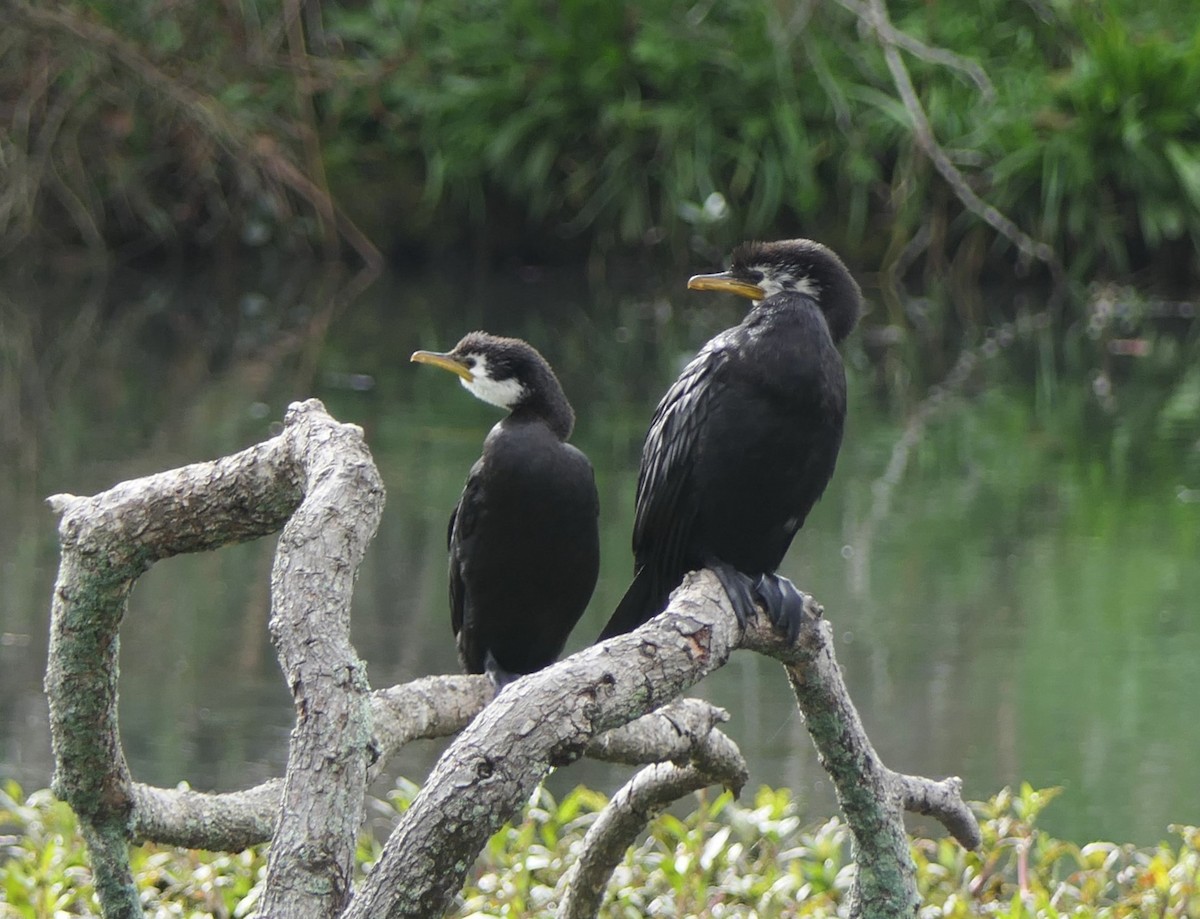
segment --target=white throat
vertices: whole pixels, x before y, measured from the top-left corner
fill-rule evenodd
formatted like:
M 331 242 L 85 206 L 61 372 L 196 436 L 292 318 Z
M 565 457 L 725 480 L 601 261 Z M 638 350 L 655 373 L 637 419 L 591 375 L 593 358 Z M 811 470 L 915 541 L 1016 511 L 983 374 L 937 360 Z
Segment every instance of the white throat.
M 490 378 L 487 358 L 480 354 L 474 354 L 475 365 L 471 368 L 472 377 L 470 381 L 460 378 L 463 387 L 481 400 L 506 410 L 511 410 L 525 394 L 525 389 L 514 376 L 500 381 Z

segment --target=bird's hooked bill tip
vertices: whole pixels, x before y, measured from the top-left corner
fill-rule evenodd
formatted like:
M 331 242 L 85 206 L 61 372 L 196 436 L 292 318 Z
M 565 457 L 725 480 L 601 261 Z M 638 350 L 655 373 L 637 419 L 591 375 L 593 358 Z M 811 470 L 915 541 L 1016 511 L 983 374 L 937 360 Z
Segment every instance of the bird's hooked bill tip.
M 428 364 L 454 373 L 463 379 L 469 381 L 474 380 L 470 369 L 458 359 L 447 353 L 443 353 L 419 350 L 413 353 L 410 358 L 411 362 Z
M 728 271 L 719 273 L 695 275 L 689 279 L 687 286 L 689 290 L 705 290 L 726 292 L 756 300 L 766 299 L 766 293 L 760 286 L 732 277 Z

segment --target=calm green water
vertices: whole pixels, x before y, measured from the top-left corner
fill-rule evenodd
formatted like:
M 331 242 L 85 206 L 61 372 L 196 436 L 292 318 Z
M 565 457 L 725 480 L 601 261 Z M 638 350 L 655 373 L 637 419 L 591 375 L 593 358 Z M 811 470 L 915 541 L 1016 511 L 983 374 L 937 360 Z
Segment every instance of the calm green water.
M 1089 378 L 1074 382 L 1049 370 L 1040 342 L 1030 339 L 989 361 L 931 422 L 892 490 L 876 488 L 905 422 L 887 376 L 852 343 L 852 415 L 836 480 L 796 541 L 784 571 L 826 604 L 849 685 L 878 751 L 892 768 L 934 776 L 961 774 L 973 799 L 1020 781 L 1066 789 L 1044 818 L 1050 831 L 1078 840 L 1157 841 L 1173 822 L 1200 823 L 1200 723 L 1194 703 L 1200 667 L 1200 461 L 1186 399 L 1173 425 L 1136 413 L 1157 384 L 1135 366 L 1121 382 L 1130 422 L 1098 411 Z M 319 317 L 325 303 L 313 278 L 280 270 L 261 289 L 221 277 L 129 278 L 96 288 L 61 287 L 4 301 L 7 471 L 0 486 L 0 768 L 29 789 L 49 784 L 51 765 L 42 683 L 50 591 L 58 558 L 54 523 L 41 498 L 55 492 L 94 493 L 123 479 L 234 451 L 270 435 L 290 399 L 318 395 L 339 419 L 362 424 L 389 492 L 383 523 L 362 569 L 354 606 L 354 639 L 376 687 L 456 668 L 445 600 L 445 518 L 497 412 L 467 396 L 447 375 L 407 363 L 411 350 L 447 346 L 476 326 L 529 338 L 551 358 L 580 416 L 574 439 L 594 460 L 601 494 L 604 560 L 598 591 L 568 650 L 586 646 L 626 587 L 637 458 L 650 410 L 681 364 L 713 332 L 737 319 L 736 304 L 672 289 L 636 291 L 631 286 L 517 272 L 499 278 L 446 280 L 453 272 L 381 281 L 318 336 L 295 333 L 295 316 Z M 134 775 L 144 781 L 231 790 L 281 771 L 292 713 L 266 633 L 272 539 L 253 544 L 161 563 L 138 584 L 122 634 L 121 728 Z M 753 782 L 792 786 L 819 821 L 835 807 L 779 666 L 745 652 L 696 690 L 732 712 L 729 731 L 748 757 Z M 551 777 L 556 789 L 585 782 L 612 792 L 628 772 L 584 762 Z M 443 745 L 422 742 L 404 753 L 393 770 L 420 781 Z

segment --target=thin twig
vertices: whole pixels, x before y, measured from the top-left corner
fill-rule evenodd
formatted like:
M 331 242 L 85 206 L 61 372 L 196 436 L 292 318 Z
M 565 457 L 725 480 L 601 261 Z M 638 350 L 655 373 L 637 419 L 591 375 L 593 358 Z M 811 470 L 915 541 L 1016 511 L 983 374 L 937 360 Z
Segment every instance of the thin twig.
M 902 48 L 921 60 L 964 73 L 975 85 L 983 97 L 983 102 L 990 103 L 996 99 L 995 88 L 985 70 L 975 61 L 943 48 L 932 47 L 909 34 L 897 29 L 886 19 L 877 26 L 872 24 L 885 40 Z M 862 21 L 869 21 L 872 13 L 867 4 L 858 0 L 837 0 L 843 7 L 852 12 Z
M 1056 285 L 1060 285 L 1064 276 L 1063 265 L 1052 247 L 1029 236 L 1004 214 L 977 194 L 938 142 L 928 117 L 919 99 L 906 66 L 900 54 L 900 33 L 891 24 L 883 0 L 869 0 L 864 4 L 851 0 L 836 0 L 845 8 L 854 14 L 876 34 L 897 90 L 911 120 L 914 137 L 918 145 L 966 208 L 1015 245 L 1024 259 L 1036 259 L 1047 266 Z
M 964 349 L 945 378 L 930 389 L 926 396 L 911 413 L 900 436 L 893 445 L 889 460 L 882 474 L 871 483 L 871 508 L 856 529 L 851 544 L 853 548 L 851 582 L 856 595 L 861 596 L 866 592 L 870 567 L 871 552 L 879 527 L 890 513 L 893 493 L 905 474 L 910 457 L 923 438 L 927 428 L 954 395 L 960 392 L 981 362 L 994 358 L 1023 336 L 1048 327 L 1049 313 L 1043 312 L 1005 323 L 988 333 L 977 347 Z

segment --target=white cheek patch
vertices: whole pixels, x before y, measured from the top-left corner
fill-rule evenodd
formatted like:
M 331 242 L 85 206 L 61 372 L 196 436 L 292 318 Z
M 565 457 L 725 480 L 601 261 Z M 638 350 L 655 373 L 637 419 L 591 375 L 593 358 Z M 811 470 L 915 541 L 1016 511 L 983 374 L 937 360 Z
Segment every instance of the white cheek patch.
M 766 274 L 759 285 L 766 293 L 768 298 L 786 290 L 817 298 L 820 293 L 819 285 L 809 276 L 794 277 L 789 274 L 778 276 Z
M 471 371 L 474 378 L 470 381 L 460 378 L 463 386 L 480 400 L 504 409 L 510 409 L 518 403 L 524 394 L 524 388 L 514 376 L 501 381 L 490 379 L 488 363 L 484 356 L 476 354 L 471 356 L 475 358 L 475 364 Z

